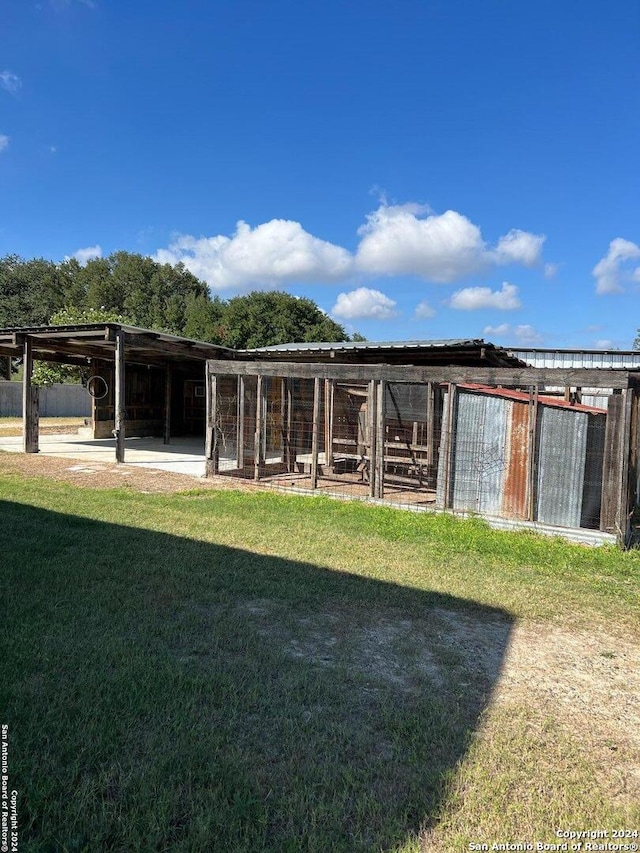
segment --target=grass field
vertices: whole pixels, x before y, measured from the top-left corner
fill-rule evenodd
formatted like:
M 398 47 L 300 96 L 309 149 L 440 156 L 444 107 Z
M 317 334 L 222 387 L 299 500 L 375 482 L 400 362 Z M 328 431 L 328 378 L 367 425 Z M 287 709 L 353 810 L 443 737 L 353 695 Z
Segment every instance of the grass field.
M 156 496 L 129 490 L 92 490 L 0 473 L 5 650 L 0 667 L 9 735 L 10 787 L 18 790 L 21 851 L 387 851 L 463 851 L 472 843 L 558 841 L 555 829 L 640 829 L 640 759 L 638 695 L 640 554 L 590 549 L 532 535 L 490 531 L 482 522 L 259 492 L 205 491 Z

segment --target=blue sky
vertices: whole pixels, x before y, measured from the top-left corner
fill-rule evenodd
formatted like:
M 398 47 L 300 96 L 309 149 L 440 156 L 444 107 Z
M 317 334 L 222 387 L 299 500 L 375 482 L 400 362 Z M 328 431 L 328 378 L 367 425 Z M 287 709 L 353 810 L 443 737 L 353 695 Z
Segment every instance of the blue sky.
M 203 0 L 0 0 L 0 255 L 82 259 L 123 249 L 186 265 L 223 298 L 258 288 L 275 288 L 310 297 L 344 325 L 374 340 L 480 337 L 505 345 L 630 348 L 640 323 L 640 9 L 637 0 L 539 0 L 535 3 L 465 0 L 294 0 L 210 2 Z

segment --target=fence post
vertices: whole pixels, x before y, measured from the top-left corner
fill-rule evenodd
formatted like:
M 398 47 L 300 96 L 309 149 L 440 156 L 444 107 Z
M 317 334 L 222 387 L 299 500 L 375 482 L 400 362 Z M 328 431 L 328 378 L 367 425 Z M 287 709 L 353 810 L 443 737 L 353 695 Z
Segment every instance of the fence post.
M 39 388 L 32 384 L 33 362 L 33 341 L 28 335 L 24 337 L 23 361 L 23 449 L 25 453 L 39 453 Z

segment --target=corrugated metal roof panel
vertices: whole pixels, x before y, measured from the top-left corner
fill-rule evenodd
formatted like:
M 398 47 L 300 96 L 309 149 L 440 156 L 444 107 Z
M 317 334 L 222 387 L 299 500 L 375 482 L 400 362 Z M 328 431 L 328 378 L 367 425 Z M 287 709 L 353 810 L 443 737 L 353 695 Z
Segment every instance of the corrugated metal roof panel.
M 614 351 L 553 349 L 528 349 L 505 347 L 509 354 L 522 360 L 532 367 L 549 368 L 562 368 L 569 369 L 574 368 L 597 369 L 629 369 L 640 368 L 640 351 Z
M 485 345 L 485 341 L 481 339 L 446 339 L 440 340 L 387 341 L 379 342 L 368 341 L 360 342 L 300 342 L 274 345 L 239 351 L 243 352 L 284 352 L 291 351 L 306 352 L 336 350 L 397 349 L 401 350 L 423 348 L 440 348 L 470 346 L 480 346 Z

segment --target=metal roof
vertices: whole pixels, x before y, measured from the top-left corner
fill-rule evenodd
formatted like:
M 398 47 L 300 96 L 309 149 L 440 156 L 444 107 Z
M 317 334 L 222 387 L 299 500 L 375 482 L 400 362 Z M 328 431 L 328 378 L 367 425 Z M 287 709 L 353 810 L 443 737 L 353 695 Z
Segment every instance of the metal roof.
M 118 323 L 109 322 L 58 326 L 15 327 L 0 329 L 0 356 L 22 356 L 25 337 L 31 339 L 34 357 L 46 361 L 57 361 L 69 363 L 83 363 L 89 358 L 114 360 L 116 331 L 120 330 L 125 333 L 127 360 L 145 363 L 162 363 L 185 360 L 204 362 L 208 358 L 232 357 L 234 351 L 228 348 L 171 334 Z
M 442 348 L 451 348 L 469 346 L 481 346 L 485 345 L 492 346 L 481 339 L 445 339 L 439 340 L 386 341 L 382 342 L 373 341 L 353 342 L 300 342 L 274 345 L 238 351 L 243 353 L 260 352 L 309 352 L 363 350 L 396 350 Z
M 620 350 L 612 350 L 540 348 L 504 347 L 509 353 L 534 367 L 556 368 L 620 369 L 625 370 L 629 369 L 640 368 L 640 351 Z

